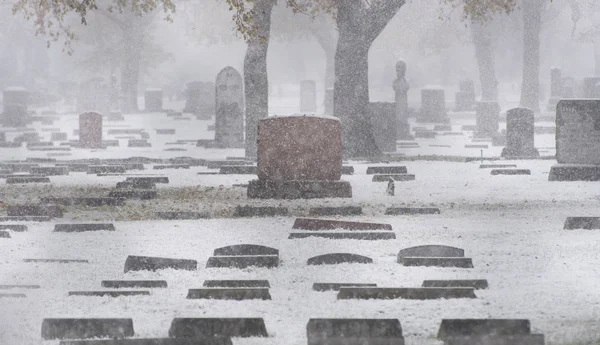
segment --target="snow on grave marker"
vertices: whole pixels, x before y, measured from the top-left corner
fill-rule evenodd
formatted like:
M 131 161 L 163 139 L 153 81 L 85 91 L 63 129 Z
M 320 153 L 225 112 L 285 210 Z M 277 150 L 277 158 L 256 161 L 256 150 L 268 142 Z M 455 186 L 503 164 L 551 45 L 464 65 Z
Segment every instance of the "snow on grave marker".
M 333 220 L 319 219 L 301 218 L 297 218 L 294 223 L 293 229 L 310 230 L 332 230 L 336 229 L 353 230 L 392 230 L 391 224 L 359 222 L 345 221 Z
M 197 260 L 178 259 L 157 257 L 137 256 L 130 256 L 127 257 L 124 268 L 124 272 L 126 273 L 130 271 L 140 271 L 145 270 L 150 271 L 154 271 L 166 269 L 187 270 L 197 270 Z
M 54 228 L 53 232 L 78 232 L 99 231 L 115 231 L 115 226 L 111 223 L 89 223 L 87 224 L 56 224 Z
M 459 248 L 440 245 L 425 245 L 401 249 L 398 254 L 397 262 L 404 266 L 426 266 L 446 267 L 469 268 L 473 268 L 472 259 L 464 257 L 464 250 Z
M 319 232 L 312 232 L 290 233 L 288 239 L 303 239 L 315 237 L 321 238 L 332 239 L 339 239 L 362 240 L 389 240 L 396 239 L 395 233 L 391 232 L 362 232 L 333 232 L 329 233 Z
M 457 336 L 496 335 L 524 335 L 531 334 L 530 321 L 525 319 L 443 319 L 440 325 L 437 336 L 438 339 L 444 341 L 450 337 Z
M 241 244 L 239 245 L 233 245 L 219 248 L 215 249 L 213 255 L 216 256 L 225 256 L 248 255 L 279 255 L 279 250 L 277 249 L 265 246 L 252 244 Z
M 169 331 L 169 337 L 260 337 L 268 337 L 268 335 L 263 318 L 175 318 L 172 322 Z
M 312 289 L 315 291 L 339 291 L 340 288 L 345 287 L 377 287 L 377 284 L 363 283 L 314 283 Z
M 45 318 L 42 323 L 42 337 L 44 340 L 65 339 L 83 339 L 107 337 L 110 338 L 121 338 L 134 336 L 133 322 L 132 319 L 116 319 L 82 318 L 78 319 L 74 318 Z
M 270 288 L 270 283 L 266 280 L 205 280 L 202 286 L 209 288 Z
M 501 156 L 506 158 L 525 157 L 539 157 L 539 153 L 534 144 L 534 113 L 530 109 L 524 108 L 517 108 L 507 111 L 507 142 L 506 146 L 502 151 Z
M 424 280 L 421 287 L 470 287 L 476 289 L 488 289 L 488 284 L 487 280 L 481 279 L 472 279 L 470 280 Z

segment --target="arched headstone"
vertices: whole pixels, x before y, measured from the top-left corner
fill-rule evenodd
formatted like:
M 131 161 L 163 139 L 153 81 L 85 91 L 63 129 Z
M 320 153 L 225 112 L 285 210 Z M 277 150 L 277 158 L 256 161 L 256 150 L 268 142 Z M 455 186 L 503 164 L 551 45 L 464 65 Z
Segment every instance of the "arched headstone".
M 215 85 L 216 89 L 215 102 L 216 109 L 215 128 L 215 146 L 225 148 L 242 148 L 244 144 L 244 98 L 243 81 L 239 72 L 232 67 L 225 67 L 217 76 Z
M 345 253 L 333 253 L 316 256 L 311 258 L 307 260 L 307 265 L 325 265 L 347 263 L 359 263 L 363 264 L 372 263 L 373 261 L 370 257 L 362 256 L 357 254 Z
M 464 250 L 459 248 L 449 246 L 441 245 L 422 245 L 403 249 L 399 251 L 398 256 L 399 259 L 405 257 L 464 257 Z
M 213 255 L 216 256 L 228 256 L 251 255 L 279 255 L 279 250 L 274 248 L 269 247 L 260 245 L 248 244 L 242 244 L 238 245 L 233 245 L 219 248 L 215 249 Z

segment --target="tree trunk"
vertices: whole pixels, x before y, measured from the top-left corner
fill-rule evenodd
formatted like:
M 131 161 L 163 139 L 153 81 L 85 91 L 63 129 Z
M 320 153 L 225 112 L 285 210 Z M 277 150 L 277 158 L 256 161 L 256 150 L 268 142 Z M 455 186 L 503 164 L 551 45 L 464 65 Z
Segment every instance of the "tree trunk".
M 471 29 L 473 41 L 475 48 L 475 53 L 479 71 L 482 94 L 481 101 L 496 101 L 498 98 L 498 83 L 496 77 L 496 71 L 492 38 L 492 31 L 489 27 L 485 27 L 488 23 L 471 22 Z
M 128 25 L 124 30 L 124 49 L 123 51 L 121 71 L 121 96 L 123 101 L 121 109 L 125 113 L 137 112 L 139 111 L 138 104 L 138 87 L 142 45 L 142 37 L 135 34 L 135 27 Z
M 536 113 L 540 111 L 539 102 L 539 81 L 540 59 L 540 40 L 541 18 L 545 0 L 528 0 L 523 2 L 523 42 L 524 46 L 523 55 L 523 76 L 521 94 L 521 106 L 531 109 Z
M 245 153 L 246 157 L 257 157 L 257 126 L 260 119 L 268 117 L 268 89 L 267 56 L 269 42 L 271 19 L 271 13 L 276 1 L 274 0 L 257 0 L 254 6 L 254 11 L 253 24 L 257 29 L 258 38 L 254 38 L 248 43 L 246 54 L 244 60 L 244 86 L 246 110 L 246 124 Z

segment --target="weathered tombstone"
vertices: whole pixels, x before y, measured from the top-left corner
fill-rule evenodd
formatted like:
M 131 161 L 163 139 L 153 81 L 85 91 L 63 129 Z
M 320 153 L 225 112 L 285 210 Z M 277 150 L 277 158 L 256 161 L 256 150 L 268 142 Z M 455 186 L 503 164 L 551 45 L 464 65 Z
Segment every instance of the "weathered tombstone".
M 531 171 L 528 169 L 492 169 L 490 173 L 492 175 L 531 175 Z
M 312 80 L 305 80 L 300 82 L 300 113 L 315 113 L 317 109 L 316 102 L 316 82 Z
M 92 112 L 88 112 L 79 115 L 79 138 L 80 145 L 84 148 L 103 148 L 102 135 L 102 115 L 98 113 Z
M 407 66 L 404 61 L 398 61 L 396 64 L 396 71 L 397 77 L 393 83 L 393 87 L 395 94 L 395 107 L 397 140 L 410 140 L 414 139 L 410 134 L 410 126 L 408 122 L 408 98 L 407 94 L 410 87 L 405 77 Z
M 442 319 L 437 336 L 438 339 L 443 341 L 452 336 L 495 335 L 520 335 L 531 334 L 531 330 L 530 321 L 525 319 Z
M 244 148 L 244 100 L 243 81 L 239 72 L 232 67 L 226 67 L 217 75 L 216 84 L 215 107 L 216 105 L 215 130 L 215 139 L 214 146 L 221 148 Z
M 377 287 L 377 284 L 367 283 L 314 283 L 312 289 L 315 291 L 338 291 L 343 287 Z
M 404 339 L 400 322 L 398 319 L 310 319 L 307 325 L 307 331 L 308 345 L 325 345 L 334 344 L 357 345 L 404 345 Z
M 244 269 L 250 267 L 258 267 L 273 268 L 279 265 L 279 255 L 236 255 L 234 256 L 214 256 L 209 258 L 207 262 L 206 268 L 235 268 Z
M 368 257 L 356 254 L 346 253 L 333 253 L 329 254 L 326 254 L 313 257 L 307 260 L 307 265 L 329 265 L 345 263 L 357 263 L 364 264 L 373 263 L 372 259 Z
M 201 119 L 211 119 L 214 114 L 215 116 L 215 86 L 213 82 L 192 81 L 186 85 L 186 103 L 183 112 L 189 113 L 193 113 Z
M 563 229 L 570 230 L 578 229 L 593 230 L 600 230 L 600 217 L 568 217 L 565 222 Z
M 215 337 L 267 337 L 268 335 L 263 318 L 175 318 L 172 322 L 169 331 L 169 337 L 179 338 L 180 337 L 194 337 L 198 338 Z
M 213 288 L 189 289 L 188 292 L 187 299 L 206 299 L 229 300 L 235 300 L 239 301 L 244 300 L 271 300 L 271 296 L 268 288 L 241 288 L 238 287 L 234 288 Z
M 248 244 L 243 244 L 239 245 L 233 245 L 219 248 L 215 249 L 213 255 L 216 256 L 220 256 L 259 255 L 279 255 L 279 250 L 274 248 L 269 247 L 260 245 Z
M 473 268 L 472 259 L 464 257 L 464 250 L 459 248 L 440 245 L 426 245 L 402 249 L 398 252 L 397 262 L 404 266 L 426 266 L 466 268 Z
M 563 96 L 563 82 L 562 73 L 561 69 L 557 68 L 552 68 L 550 74 L 551 83 L 550 88 L 550 96 L 549 105 L 554 108 L 558 102 Z
M 499 123 L 500 107 L 497 102 L 491 101 L 493 102 L 477 102 L 476 107 L 476 125 L 477 129 L 474 135 L 477 138 L 492 138 L 497 135 L 499 128 Z
M 266 280 L 205 280 L 203 284 L 204 287 L 215 288 L 217 287 L 222 288 L 270 288 L 270 283 Z
M 456 93 L 455 98 L 455 111 L 469 111 L 473 110 L 476 101 L 475 98 L 474 82 L 471 80 L 462 80 L 459 85 L 459 89 L 460 91 Z
M 557 104 L 556 125 L 556 157 L 558 164 L 551 167 L 548 181 L 600 181 L 600 100 L 562 100 Z
M 534 112 L 526 108 L 516 108 L 508 111 L 507 114 L 507 141 L 506 146 L 502 151 L 501 156 L 506 158 L 513 157 L 538 157 L 539 153 L 534 144 Z
M 22 127 L 26 125 L 29 119 L 28 108 L 28 94 L 27 89 L 15 87 L 7 88 L 3 91 L 3 107 L 2 122 L 4 126 L 11 127 Z
M 325 92 L 324 103 L 324 110 L 325 108 L 324 114 L 326 115 L 333 116 L 334 114 L 334 104 L 333 100 L 334 90 L 333 88 L 326 88 Z
M 44 340 L 63 339 L 78 339 L 99 338 L 104 337 L 115 338 L 132 337 L 134 334 L 133 323 L 132 319 L 99 319 L 91 318 L 79 319 L 57 318 L 43 319 L 41 335 Z
M 258 129 L 258 180 L 250 181 L 248 188 L 248 198 L 266 198 L 289 199 L 339 197 L 352 197 L 352 190 L 350 184 L 345 181 L 340 181 L 342 165 L 342 154 L 341 125 L 340 120 L 328 117 L 306 116 L 288 116 L 260 119 Z
M 417 246 L 403 249 L 399 251 L 398 256 L 399 260 L 402 257 L 464 257 L 464 250 L 459 248 L 441 245 L 424 245 L 422 246 Z
M 374 138 L 377 146 L 383 152 L 396 152 L 397 147 L 396 142 L 398 134 L 396 129 L 398 121 L 396 113 L 397 111 L 395 103 L 381 102 L 370 102 L 367 109 L 370 116 Z
M 162 89 L 148 89 L 145 91 L 144 100 L 145 110 L 148 112 L 158 112 L 162 111 L 163 105 L 163 93 Z
M 441 123 L 445 123 L 449 121 L 445 105 L 445 93 L 443 89 L 421 89 L 421 108 L 416 122 Z
M 176 259 L 155 257 L 137 256 L 128 256 L 125 263 L 124 272 L 145 270 L 152 271 L 167 269 L 196 270 L 198 261 L 194 260 Z

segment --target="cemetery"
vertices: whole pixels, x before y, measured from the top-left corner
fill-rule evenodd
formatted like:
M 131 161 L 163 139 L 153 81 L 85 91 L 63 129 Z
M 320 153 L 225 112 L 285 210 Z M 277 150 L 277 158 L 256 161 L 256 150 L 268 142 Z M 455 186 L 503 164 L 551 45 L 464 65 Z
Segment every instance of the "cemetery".
M 0 345 L 280 345 L 588 345 L 600 343 L 599 237 L 600 233 L 600 64 L 570 30 L 594 30 L 570 25 L 579 15 L 599 30 L 600 6 L 577 0 L 475 1 L 481 13 L 462 0 L 445 0 L 435 5 L 386 0 L 363 2 L 264 0 L 207 4 L 177 16 L 166 2 L 116 4 L 116 13 L 83 3 L 76 9 L 60 0 L 53 5 L 75 19 L 40 11 L 30 21 L 19 17 L 36 6 L 32 0 L 26 0 L 13 14 L 1 14 L 29 36 L 0 35 L 0 42 L 32 41 L 16 55 L 34 60 L 16 63 L 0 72 Z M 46 48 L 31 31 L 44 19 L 61 25 L 43 34 L 53 38 L 57 30 L 74 29 L 91 46 L 91 30 L 108 40 L 111 34 L 100 30 L 108 22 L 123 33 L 122 52 L 94 50 L 65 35 L 75 58 L 91 49 L 95 67 L 72 67 L 52 43 Z M 151 16 L 163 10 L 174 15 L 173 26 L 156 37 L 135 31 L 167 24 Z M 531 23 L 566 33 L 546 48 L 550 34 L 538 28 L 536 43 L 531 38 Z M 314 54 L 325 35 L 335 33 L 333 53 Z M 140 42 L 153 39 L 172 50 L 160 60 L 158 53 Z M 530 66 L 530 45 L 537 43 L 537 66 Z M 181 43 L 197 34 L 201 50 Z M 210 41 L 223 29 L 232 41 Z M 416 28 L 409 34 L 396 17 Z M 148 69 L 150 56 L 162 61 Z M 0 63 L 13 61 L 0 51 Z M 511 41 L 519 33 L 524 42 Z

